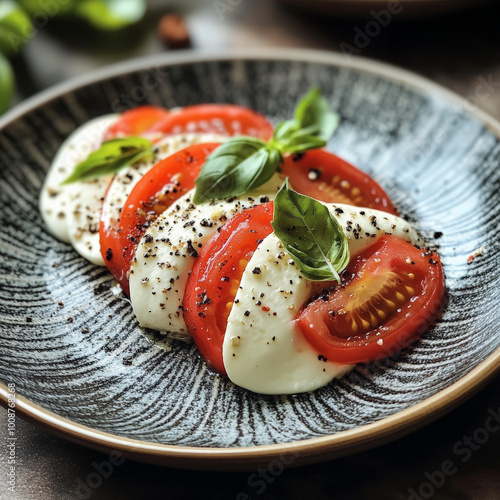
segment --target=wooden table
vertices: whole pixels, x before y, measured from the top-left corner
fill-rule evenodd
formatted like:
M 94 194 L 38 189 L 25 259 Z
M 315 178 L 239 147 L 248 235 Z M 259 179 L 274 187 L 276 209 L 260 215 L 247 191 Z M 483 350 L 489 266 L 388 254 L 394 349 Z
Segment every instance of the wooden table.
M 102 499 L 210 498 L 225 499 L 267 498 L 274 499 L 288 498 L 397 500 L 427 498 L 458 500 L 495 500 L 500 498 L 500 430 L 489 432 L 488 439 L 480 446 L 471 437 L 482 428 L 491 412 L 500 413 L 500 382 L 498 378 L 466 403 L 448 415 L 403 439 L 363 453 L 316 465 L 287 470 L 274 477 L 264 469 L 248 473 L 213 473 L 174 470 L 128 461 L 114 467 L 109 477 L 95 476 L 96 468 L 110 457 L 54 437 L 20 420 L 16 420 L 18 473 L 16 493 L 6 490 L 7 460 L 0 461 L 0 498 L 57 500 L 81 498 Z M 446 17 L 406 21 L 395 14 L 377 31 L 372 23 L 368 38 L 360 37 L 375 16 L 367 12 L 362 20 L 339 20 L 307 16 L 264 0 L 243 0 L 231 10 L 217 11 L 216 3 L 192 0 L 181 2 L 172 10 L 185 16 L 190 29 L 194 48 L 203 51 L 231 47 L 268 47 L 270 54 L 275 46 L 304 47 L 345 52 L 354 49 L 356 53 L 401 66 L 426 76 L 468 98 L 500 120 L 500 38 L 498 26 L 500 6 L 485 6 Z M 40 26 L 36 37 L 16 64 L 19 86 L 18 101 L 55 83 L 117 61 L 166 50 L 157 39 L 154 27 L 165 7 L 157 0 L 144 24 L 114 39 L 81 30 L 68 32 L 64 25 L 50 21 L 47 26 Z M 4 444 L 7 433 L 7 413 L 1 408 L 0 443 Z M 449 461 L 454 465 L 449 476 L 437 471 L 450 466 Z M 90 479 L 93 489 L 82 486 Z M 3 447 L 0 457 L 7 456 Z

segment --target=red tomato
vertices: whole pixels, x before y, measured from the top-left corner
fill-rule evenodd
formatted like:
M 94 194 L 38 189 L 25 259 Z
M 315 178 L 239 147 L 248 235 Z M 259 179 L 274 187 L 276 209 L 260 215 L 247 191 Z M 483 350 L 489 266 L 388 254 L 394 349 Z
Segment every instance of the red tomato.
M 403 240 L 393 236 L 385 236 L 360 255 L 348 269 L 353 279 L 328 291 L 305 307 L 296 320 L 306 339 L 321 355 L 331 361 L 347 364 L 372 361 L 386 357 L 399 351 L 421 335 L 437 316 L 441 308 L 444 289 L 444 276 L 439 257 L 431 252 L 419 250 Z
M 217 133 L 229 136 L 247 135 L 267 140 L 273 136 L 274 129 L 264 116 L 252 110 L 241 106 L 225 104 L 201 104 L 182 108 L 179 112 L 173 112 L 149 129 L 148 132 L 161 132 L 165 134 L 192 133 Z
M 183 300 L 184 316 L 188 329 L 201 353 L 210 367 L 222 374 L 226 375 L 222 355 L 222 346 L 228 317 L 245 268 L 259 243 L 272 232 L 271 221 L 273 217 L 273 203 L 269 202 L 240 212 L 223 225 L 204 247 L 196 261 L 187 282 L 185 295 Z
M 157 122 L 169 115 L 169 111 L 164 108 L 152 106 L 141 106 L 126 111 L 121 114 L 117 122 L 115 123 L 105 132 L 103 140 L 106 141 L 112 139 L 130 136 L 137 136 L 142 134 Z
M 106 216 L 106 199 L 105 199 L 101 218 L 100 231 L 101 252 L 110 271 L 126 293 L 130 293 L 127 274 L 137 246 L 147 227 L 166 209 L 176 200 L 195 187 L 195 181 L 207 156 L 220 144 L 214 143 L 208 143 L 190 146 L 161 161 L 145 174 L 133 189 L 126 201 L 122 210 L 119 221 L 110 221 Z
M 323 149 L 316 149 L 301 154 L 287 157 L 282 168 L 284 175 L 289 177 L 291 187 L 300 193 L 324 202 L 333 203 L 343 203 L 381 210 L 398 215 L 388 196 L 377 182 L 368 175 L 335 155 Z

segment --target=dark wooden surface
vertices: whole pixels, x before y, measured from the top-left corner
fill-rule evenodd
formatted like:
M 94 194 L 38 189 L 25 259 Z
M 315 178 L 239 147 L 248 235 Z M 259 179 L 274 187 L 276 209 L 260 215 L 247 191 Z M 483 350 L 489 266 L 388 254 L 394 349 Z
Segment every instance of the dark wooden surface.
M 492 423 L 494 414 L 500 420 L 500 382 L 497 378 L 469 401 L 443 418 L 404 438 L 369 451 L 321 464 L 287 470 L 273 475 L 265 469 L 242 473 L 224 473 L 181 471 L 128 461 L 110 468 L 105 465 L 111 457 L 56 438 L 20 419 L 16 420 L 16 454 L 17 480 L 15 493 L 7 490 L 7 412 L 0 407 L 0 499 L 49 500 L 88 498 L 94 499 L 205 498 L 227 499 L 266 498 L 275 499 L 288 498 L 397 500 L 427 498 L 451 500 L 495 500 L 500 498 L 500 426 Z M 386 26 L 377 29 L 372 23 L 368 38 L 360 36 L 375 17 L 368 12 L 357 12 L 358 19 L 340 20 L 308 16 L 264 0 L 243 0 L 221 18 L 212 1 L 161 2 L 153 1 L 147 19 L 139 26 L 113 37 L 100 35 L 79 25 L 72 26 L 51 20 L 43 26 L 25 52 L 14 61 L 19 84 L 17 102 L 62 80 L 117 61 L 167 50 L 156 37 L 155 26 L 164 11 L 184 14 L 195 50 L 213 50 L 230 47 L 267 47 L 270 53 L 277 46 L 316 48 L 341 52 L 348 50 L 412 70 L 459 93 L 495 117 L 500 119 L 500 33 L 498 26 L 500 6 L 485 4 L 446 17 L 406 20 L 396 12 L 389 17 L 377 11 Z

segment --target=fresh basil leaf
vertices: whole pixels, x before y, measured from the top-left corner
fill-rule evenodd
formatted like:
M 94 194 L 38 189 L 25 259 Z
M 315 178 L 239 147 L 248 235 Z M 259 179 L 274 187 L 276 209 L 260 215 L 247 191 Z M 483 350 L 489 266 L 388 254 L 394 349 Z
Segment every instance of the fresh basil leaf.
M 340 273 L 347 267 L 350 257 L 347 239 L 340 225 L 325 205 L 314 199 L 300 194 L 290 189 L 287 179 L 275 198 L 274 205 L 274 214 L 272 224 L 275 234 L 281 241 L 290 255 L 292 256 L 303 275 L 308 279 L 318 281 L 336 280 L 340 283 Z
M 216 199 L 242 195 L 258 187 L 268 181 L 277 170 L 283 159 L 279 150 L 261 140 L 250 137 L 238 137 L 227 141 L 214 150 L 207 159 L 196 181 L 196 189 L 193 202 L 197 204 Z
M 339 121 L 339 115 L 331 111 L 326 100 L 321 94 L 319 88 L 312 88 L 299 102 L 295 110 L 294 116 L 295 120 L 299 122 L 301 129 L 312 127 L 317 129 L 316 135 L 326 142 L 330 139 L 338 125 Z
M 14 85 L 14 77 L 12 68 L 8 60 L 0 53 L 0 114 L 6 111 L 9 107 L 12 97 Z
M 0 52 L 9 56 L 19 53 L 24 47 L 33 35 L 33 26 L 29 17 L 23 9 L 15 2 L 11 0 L 3 0 L 0 4 Z
M 274 135 L 272 141 L 280 145 L 284 141 L 290 136 L 291 136 L 299 130 L 300 126 L 299 122 L 294 119 L 290 119 L 292 120 L 287 120 L 279 123 L 275 130 Z
M 72 174 L 61 184 L 68 184 L 80 181 L 94 180 L 106 175 L 115 173 L 125 167 L 133 164 L 136 162 L 153 156 L 153 145 L 149 140 L 139 137 L 128 137 L 124 138 L 110 140 L 103 143 L 99 150 L 91 153 L 87 159 L 77 165 Z
M 302 98 L 295 112 L 295 118 L 279 123 L 273 137 L 268 143 L 249 137 L 231 139 L 216 149 L 207 159 L 196 182 L 196 190 L 193 202 L 198 203 L 233 196 L 238 196 L 258 187 L 266 182 L 278 169 L 283 161 L 283 153 L 294 154 L 325 146 L 338 122 L 338 116 L 329 111 L 327 103 L 318 89 L 313 89 Z
M 18 2 L 30 16 L 45 14 L 52 17 L 67 13 L 73 9 L 75 5 L 79 0 L 17 0 L 17 4 Z
M 282 141 L 282 149 L 288 153 L 293 154 L 307 151 L 307 150 L 320 148 L 325 146 L 326 142 L 314 135 L 306 133 L 301 133 L 301 131 L 297 131 L 296 133 L 286 138 Z
M 293 154 L 325 146 L 338 124 L 339 120 L 338 115 L 330 111 L 327 102 L 321 94 L 318 88 L 313 88 L 300 101 L 297 105 L 293 119 L 280 123 L 276 129 L 272 142 L 280 151 Z
M 98 29 L 109 30 L 117 30 L 140 21 L 144 16 L 146 9 L 146 5 L 144 0 L 81 0 L 76 3 L 74 12 L 76 15 L 85 19 Z

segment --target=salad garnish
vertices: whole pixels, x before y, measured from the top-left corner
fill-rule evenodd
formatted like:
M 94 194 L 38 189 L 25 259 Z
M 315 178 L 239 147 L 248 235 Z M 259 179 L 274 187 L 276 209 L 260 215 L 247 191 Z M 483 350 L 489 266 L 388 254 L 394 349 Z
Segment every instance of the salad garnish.
M 243 388 L 263 394 L 294 394 L 316 389 L 352 370 L 354 363 L 374 361 L 411 343 L 437 317 L 445 286 L 440 256 L 425 250 L 416 229 L 398 215 L 387 194 L 370 176 L 323 148 L 339 121 L 317 89 L 312 89 L 298 104 L 293 118 L 280 124 L 275 132 L 265 116 L 240 106 L 211 104 L 191 106 L 175 111 L 150 106 L 134 108 L 118 116 L 110 114 L 78 129 L 66 140 L 53 163 L 41 193 L 40 208 L 51 233 L 64 241 L 70 241 L 81 256 L 98 265 L 106 265 L 129 298 L 138 321 L 143 328 L 159 330 L 172 338 L 193 339 L 209 366 Z M 88 137 L 95 132 L 103 146 L 75 168 L 65 183 L 101 177 L 100 182 L 71 184 L 69 190 L 59 184 L 71 172 L 60 165 L 75 166 L 74 151 L 88 144 Z M 203 199 L 223 199 L 195 205 L 192 198 L 200 171 L 204 177 L 196 194 Z M 220 144 L 221 132 L 229 142 Z M 159 138 L 154 145 L 145 138 Z
M 238 137 L 224 142 L 213 151 L 207 158 L 196 181 L 196 189 L 193 202 L 199 204 L 207 201 L 242 195 L 263 184 L 271 178 L 282 160 L 281 152 L 275 148 L 258 139 L 251 137 Z
M 327 102 L 318 88 L 313 88 L 299 101 L 294 113 L 294 118 L 280 123 L 271 140 L 267 142 L 251 137 L 239 137 L 230 139 L 217 148 L 207 159 L 196 182 L 196 189 L 193 202 L 199 204 L 207 201 L 242 195 L 260 186 L 270 179 L 284 161 L 283 154 L 295 154 L 325 146 L 338 125 L 339 117 L 329 109 Z
M 274 203 L 274 212 L 272 224 L 275 234 L 281 241 L 288 252 L 292 257 L 305 278 L 314 281 L 326 281 L 335 280 L 340 283 L 340 274 L 348 265 L 350 258 L 348 241 L 340 225 L 324 204 L 314 199 L 291 190 L 287 178 L 276 197 Z
M 77 165 L 70 176 L 64 180 L 62 184 L 68 184 L 80 181 L 87 181 L 94 180 L 109 174 L 114 174 L 123 168 L 143 159 L 149 159 L 153 157 L 153 144 L 147 139 L 140 137 L 127 137 L 123 138 L 114 139 L 104 142 L 98 150 L 91 153 L 88 158 Z

